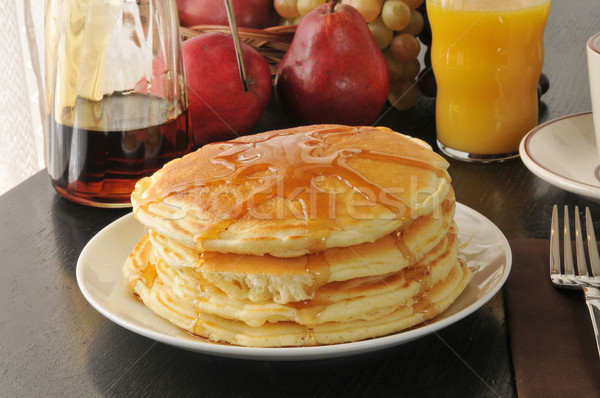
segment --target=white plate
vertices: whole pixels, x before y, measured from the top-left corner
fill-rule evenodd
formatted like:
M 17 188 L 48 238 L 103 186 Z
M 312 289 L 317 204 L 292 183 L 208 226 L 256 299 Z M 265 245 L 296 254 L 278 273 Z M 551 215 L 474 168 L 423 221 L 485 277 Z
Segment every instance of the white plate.
M 268 360 L 303 360 L 339 357 L 372 351 L 408 342 L 429 334 L 454 323 L 477 310 L 496 294 L 508 277 L 511 266 L 511 252 L 506 238 L 493 223 L 477 212 L 458 203 L 455 218 L 459 228 L 460 252 L 474 273 L 473 280 L 448 310 L 428 323 L 393 335 L 357 342 L 325 346 L 278 348 L 255 348 L 213 343 L 189 334 L 156 315 L 148 309 L 128 291 L 121 273 L 121 268 L 129 253 L 144 233 L 144 227 L 130 214 L 110 224 L 91 239 L 82 252 L 77 263 L 77 280 L 82 293 L 91 305 L 107 318 L 129 330 L 163 343 L 202 353 L 236 358 Z
M 535 128 L 524 137 L 520 145 L 520 156 L 526 167 L 538 177 L 553 185 L 595 201 L 600 201 L 600 161 L 596 145 L 592 114 L 591 112 L 587 112 L 554 119 Z

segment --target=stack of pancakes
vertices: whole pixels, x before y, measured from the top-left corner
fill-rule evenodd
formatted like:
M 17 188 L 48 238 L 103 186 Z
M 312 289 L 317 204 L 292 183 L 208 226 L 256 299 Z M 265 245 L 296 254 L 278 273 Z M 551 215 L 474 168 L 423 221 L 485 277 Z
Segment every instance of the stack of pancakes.
M 319 125 L 269 132 L 208 145 L 163 167 L 152 176 L 139 181 L 132 195 L 134 215 L 148 230 L 122 267 L 129 289 L 156 313 L 189 332 L 212 340 L 246 346 L 278 347 L 342 343 L 385 335 L 425 322 L 448 308 L 470 281 L 471 273 L 457 255 L 457 229 L 453 219 L 455 204 L 446 161 L 421 141 L 384 128 Z

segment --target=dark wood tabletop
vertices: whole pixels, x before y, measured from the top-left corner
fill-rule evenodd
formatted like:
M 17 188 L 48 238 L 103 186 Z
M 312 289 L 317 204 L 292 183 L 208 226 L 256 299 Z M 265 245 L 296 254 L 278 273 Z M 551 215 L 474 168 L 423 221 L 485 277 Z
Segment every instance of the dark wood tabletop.
M 342 358 L 293 362 L 254 361 L 216 357 L 172 347 L 133 333 L 103 317 L 85 300 L 78 287 L 75 276 L 77 259 L 86 243 L 105 226 L 130 211 L 92 208 L 74 204 L 55 194 L 45 169 L 0 197 L 0 309 L 0 397 L 71 396 L 149 396 L 298 397 L 302 396 L 511 397 L 516 395 L 502 292 L 473 314 L 450 326 L 413 342 L 375 352 Z M 548 238 L 551 209 L 554 203 L 589 206 L 596 219 L 600 221 L 600 209 L 597 204 L 548 184 L 532 174 L 519 159 L 493 164 L 474 164 L 451 160 L 450 172 L 458 201 L 482 213 L 500 228 L 508 239 Z M 544 73 L 550 78 L 550 89 L 542 98 L 540 121 L 591 110 L 584 42 L 600 29 L 599 9 L 596 0 L 553 1 L 546 31 Z M 435 144 L 434 99 L 420 98 L 415 108 L 407 112 L 393 111 L 387 112 L 380 123 Z M 259 131 L 286 126 L 287 122 L 273 103 L 254 130 Z

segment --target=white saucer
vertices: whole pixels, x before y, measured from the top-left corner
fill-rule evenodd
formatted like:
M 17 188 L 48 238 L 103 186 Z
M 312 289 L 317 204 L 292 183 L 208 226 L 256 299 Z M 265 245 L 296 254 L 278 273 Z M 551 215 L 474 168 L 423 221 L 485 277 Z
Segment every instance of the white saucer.
M 600 201 L 600 159 L 597 150 L 592 115 L 591 111 L 567 116 L 555 119 L 540 125 L 529 132 L 520 143 L 520 155 L 523 162 L 528 169 L 540 178 L 551 184 L 594 201 Z
M 121 271 L 122 265 L 136 243 L 145 233 L 144 227 L 130 213 L 109 225 L 92 238 L 83 250 L 78 260 L 76 273 L 79 286 L 84 296 L 94 308 L 109 319 L 131 331 L 169 345 L 205 354 L 243 359 L 272 360 L 302 360 L 340 357 L 368 352 L 410 342 L 458 322 L 481 307 L 499 291 L 509 275 L 512 259 L 510 247 L 502 232 L 489 220 L 476 211 L 457 203 L 455 220 L 459 228 L 459 251 L 473 273 L 473 279 L 456 301 L 442 314 L 426 323 L 392 335 L 356 342 L 323 346 L 274 348 L 244 347 L 215 343 L 193 336 L 171 324 L 149 310 L 128 291 Z

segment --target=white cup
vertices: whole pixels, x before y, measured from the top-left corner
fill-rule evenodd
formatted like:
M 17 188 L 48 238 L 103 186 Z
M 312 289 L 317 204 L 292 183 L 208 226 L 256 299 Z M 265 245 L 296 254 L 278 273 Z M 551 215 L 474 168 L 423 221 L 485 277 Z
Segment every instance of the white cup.
M 591 100 L 597 147 L 599 156 L 600 156 L 600 33 L 597 33 L 587 41 L 587 49 L 588 69 L 590 88 Z

